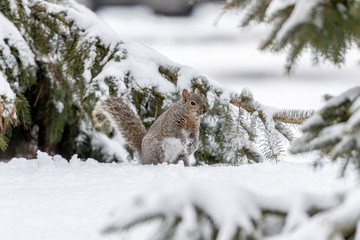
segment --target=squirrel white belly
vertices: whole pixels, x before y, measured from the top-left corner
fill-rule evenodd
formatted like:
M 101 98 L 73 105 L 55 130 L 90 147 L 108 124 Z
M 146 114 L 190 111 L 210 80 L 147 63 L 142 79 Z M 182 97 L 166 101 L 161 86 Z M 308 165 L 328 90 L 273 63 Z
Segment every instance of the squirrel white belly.
M 147 131 L 137 116 L 120 98 L 112 97 L 104 101 L 97 104 L 93 112 L 93 117 L 98 124 L 102 124 L 106 119 L 110 120 L 111 124 L 120 132 L 131 147 L 139 153 L 141 164 L 157 164 L 165 162 L 172 163 L 176 163 L 182 160 L 185 166 L 189 166 L 189 156 L 195 152 L 198 146 L 200 119 L 208 110 L 205 100 L 201 96 L 197 88 L 194 93 L 190 93 L 187 89 L 182 90 L 182 98 L 177 102 L 172 105 L 162 114 L 161 114 Z

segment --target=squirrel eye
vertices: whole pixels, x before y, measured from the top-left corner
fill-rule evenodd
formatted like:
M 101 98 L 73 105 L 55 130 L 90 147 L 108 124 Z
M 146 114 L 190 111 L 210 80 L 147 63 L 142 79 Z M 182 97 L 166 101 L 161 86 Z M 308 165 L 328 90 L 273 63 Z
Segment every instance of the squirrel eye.
M 194 106 L 196 106 L 196 103 L 193 101 L 191 101 L 191 105 Z

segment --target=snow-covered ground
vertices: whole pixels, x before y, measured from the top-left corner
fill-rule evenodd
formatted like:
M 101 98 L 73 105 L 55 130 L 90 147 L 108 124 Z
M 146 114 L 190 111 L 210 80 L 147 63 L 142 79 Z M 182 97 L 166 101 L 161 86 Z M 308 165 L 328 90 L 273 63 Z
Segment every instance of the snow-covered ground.
M 123 202 L 134 194 L 154 190 L 161 186 L 182 182 L 190 184 L 199 182 L 211 184 L 240 186 L 255 192 L 268 195 L 293 195 L 305 193 L 324 194 L 349 189 L 357 183 L 358 179 L 352 170 L 348 171 L 345 178 L 339 178 L 338 170 L 339 166 L 326 162 L 322 168 L 314 169 L 311 163 L 311 157 L 288 157 L 284 162 L 247 165 L 237 167 L 225 166 L 207 166 L 187 168 L 181 165 L 140 166 L 136 165 L 102 164 L 93 160 L 81 161 L 75 156 L 69 163 L 59 156 L 52 158 L 44 153 L 39 153 L 36 160 L 14 159 L 7 163 L 0 163 L 0 239 L 13 240 L 35 239 L 40 240 L 63 240 L 120 239 L 116 236 L 103 236 L 100 231 L 105 228 L 111 213 L 123 206 Z M 155 16 L 149 10 L 142 8 L 130 8 L 104 9 L 99 12 L 100 17 L 109 23 L 125 40 L 134 40 L 150 46 L 171 59 L 182 64 L 191 66 L 223 84 L 240 90 L 244 87 L 250 88 L 257 100 L 265 104 L 277 107 L 300 108 L 318 108 L 321 104 L 321 95 L 326 93 L 337 94 L 357 84 L 359 69 L 356 58 L 357 52 L 353 51 L 349 54 L 347 63 L 341 70 L 326 64 L 313 69 L 307 54 L 299 63 L 295 75 L 289 78 L 282 75 L 285 56 L 258 52 L 257 47 L 261 38 L 267 30 L 265 26 L 252 31 L 241 31 L 236 26 L 241 16 L 233 12 L 225 14 L 216 26 L 212 26 L 221 11 L 219 6 L 205 5 L 195 11 L 191 18 L 172 18 Z M 144 234 L 138 233 L 133 239 L 142 240 Z M 121 239 L 129 239 L 131 235 L 125 235 Z
M 323 168 L 315 170 L 309 163 L 291 163 L 287 162 L 254 164 L 237 167 L 222 166 L 212 167 L 185 167 L 181 165 L 169 165 L 147 166 L 109 164 L 99 163 L 90 159 L 84 162 L 74 156 L 69 163 L 58 155 L 53 158 L 44 153 L 39 153 L 37 160 L 14 159 L 8 163 L 0 163 L 0 231 L 1 239 L 16 240 L 34 239 L 39 240 L 61 240 L 65 239 L 78 240 L 118 239 L 116 235 L 105 236 L 100 233 L 106 226 L 113 211 L 121 209 L 122 202 L 134 194 L 152 190 L 156 191 L 160 186 L 183 183 L 187 184 L 206 183 L 210 189 L 213 183 L 218 186 L 225 185 L 242 187 L 264 195 L 276 195 L 292 196 L 303 193 L 326 194 L 336 191 L 343 191 L 353 186 L 357 178 L 349 173 L 346 178 L 338 179 L 338 167 L 327 163 Z M 143 239 L 142 233 L 137 233 L 135 240 Z M 128 239 L 129 235 L 122 239 Z

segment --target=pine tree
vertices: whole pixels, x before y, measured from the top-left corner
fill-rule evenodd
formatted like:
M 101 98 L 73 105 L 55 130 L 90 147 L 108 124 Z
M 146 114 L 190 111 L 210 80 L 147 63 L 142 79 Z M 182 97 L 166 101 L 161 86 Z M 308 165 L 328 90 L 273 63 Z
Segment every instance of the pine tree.
M 146 127 L 150 126 L 155 119 L 177 99 L 182 88 L 199 89 L 209 104 L 209 112 L 201 125 L 201 138 L 199 150 L 195 153 L 198 163 L 226 163 L 237 164 L 262 161 L 264 159 L 280 159 L 283 153 L 283 141 L 292 140 L 291 125 L 300 123 L 313 112 L 299 110 L 293 111 L 271 109 L 255 101 L 248 90 L 238 94 L 225 89 L 213 83 L 194 70 L 172 62 L 154 51 L 138 44 L 124 42 L 89 10 L 71 0 L 55 1 L 36 0 L 32 1 L 12 0 L 1 0 L 0 7 L 0 36 L 0 137 L 1 158 L 8 158 L 21 155 L 32 156 L 39 150 L 61 154 L 67 158 L 76 153 L 81 157 L 91 157 L 103 161 L 136 159 L 131 149 L 123 147 L 121 138 L 108 124 L 102 129 L 94 129 L 91 114 L 96 102 L 110 95 L 121 97 L 129 103 L 138 114 Z

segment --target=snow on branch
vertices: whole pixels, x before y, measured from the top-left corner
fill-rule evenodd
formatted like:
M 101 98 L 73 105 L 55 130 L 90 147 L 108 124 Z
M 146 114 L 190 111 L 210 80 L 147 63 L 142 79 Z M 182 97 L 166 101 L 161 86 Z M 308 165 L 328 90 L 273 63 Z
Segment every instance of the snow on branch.
M 329 156 L 332 160 L 344 162 L 343 173 L 349 163 L 352 162 L 358 167 L 360 167 L 360 161 L 358 160 L 360 155 L 360 103 L 360 87 L 355 87 L 335 97 L 329 97 L 325 105 L 308 120 L 303 123 L 302 130 L 305 134 L 293 142 L 291 149 L 292 153 L 302 153 L 317 150 Z
M 345 55 L 353 43 L 355 44 L 360 35 L 359 26 L 360 26 L 359 1 L 346 1 L 315 0 L 311 1 L 305 0 L 256 0 L 252 1 L 244 0 L 230 0 L 225 3 L 225 10 L 231 8 L 238 8 L 243 10 L 243 17 L 241 21 L 241 27 L 249 26 L 253 23 L 264 23 L 269 24 L 272 29 L 265 37 L 260 45 L 261 50 L 269 49 L 276 52 L 283 51 L 287 51 L 287 61 L 285 66 L 287 73 L 291 72 L 302 52 L 306 49 L 310 49 L 314 62 L 329 61 L 336 65 L 344 64 Z
M 314 111 L 312 110 L 305 110 L 283 109 L 279 109 L 266 107 L 260 103 L 250 98 L 242 93 L 240 96 L 236 95 L 232 98 L 231 103 L 236 106 L 240 107 L 246 110 L 251 113 L 257 112 L 259 115 L 261 117 L 271 112 L 272 118 L 275 122 L 280 122 L 300 125 L 311 116 L 313 115 Z
M 162 112 L 180 98 L 180 93 L 183 88 L 192 89 L 198 88 L 209 105 L 209 112 L 201 121 L 199 150 L 194 154 L 198 163 L 220 163 L 237 164 L 260 162 L 266 159 L 279 160 L 284 153 L 284 143 L 294 137 L 289 126 L 301 123 L 310 113 L 296 110 L 280 110 L 264 106 L 254 100 L 250 91 L 244 90 L 241 95 L 224 87 L 191 68 L 174 62 L 152 49 L 137 43 L 125 41 L 91 11 L 71 0 L 66 0 L 57 2 L 44 0 L 25 1 L 19 0 L 5 0 L 0 2 L 1 18 L 0 29 L 5 29 L 0 35 L 0 92 L 2 105 L 1 114 L 3 118 L 10 116 L 17 120 L 23 131 L 20 135 L 27 136 L 33 127 L 38 130 L 29 144 L 29 149 L 23 149 L 22 152 L 32 151 L 37 148 L 48 149 L 68 149 L 69 155 L 82 152 L 82 157 L 91 157 L 104 161 L 121 161 L 136 160 L 136 156 L 114 133 L 111 127 L 104 128 L 104 133 L 98 134 L 100 129 L 95 129 L 91 117 L 91 113 L 97 101 L 110 96 L 122 97 L 138 115 L 145 127 L 149 127 Z M 11 137 L 11 132 L 6 132 L 0 144 L 4 150 L 4 142 Z M 15 121 L 2 121 L 2 133 L 5 125 L 16 126 Z M 31 146 L 38 143 L 42 146 Z
M 112 218 L 110 222 L 104 230 L 105 233 L 120 233 L 124 231 L 136 231 L 137 227 L 144 223 L 157 222 L 156 229 L 156 239 L 248 239 L 335 239 L 340 236 L 347 238 L 355 235 L 360 217 L 360 208 L 357 204 L 360 200 L 360 189 L 357 187 L 345 193 L 323 196 L 304 194 L 300 194 L 296 196 L 262 196 L 240 187 L 201 183 L 179 183 L 161 187 L 132 197 L 121 206 Z M 274 225 L 274 217 L 280 220 Z
M 0 86 L 0 133 L 4 136 L 8 123 L 16 120 L 16 109 L 15 105 L 16 97 L 16 93 L 21 92 L 21 86 L 15 81 L 19 78 L 24 75 L 30 79 L 25 81 L 30 81 L 34 78 L 35 62 L 34 55 L 26 42 L 14 24 L 10 21 L 0 12 Z M 31 73 L 28 75 L 24 73 L 26 69 Z M 6 71 L 9 74 L 5 74 Z
M 266 106 L 254 100 L 252 94 L 249 89 L 244 89 L 240 95 L 235 94 L 231 99 L 230 103 L 243 109 L 260 119 L 259 123 L 263 132 L 254 134 L 254 136 L 263 136 L 260 138 L 261 146 L 265 155 L 269 159 L 279 160 L 284 151 L 282 147 L 283 138 L 291 142 L 294 138 L 293 131 L 290 129 L 291 125 L 299 125 L 313 114 L 313 110 L 298 110 L 278 109 Z

